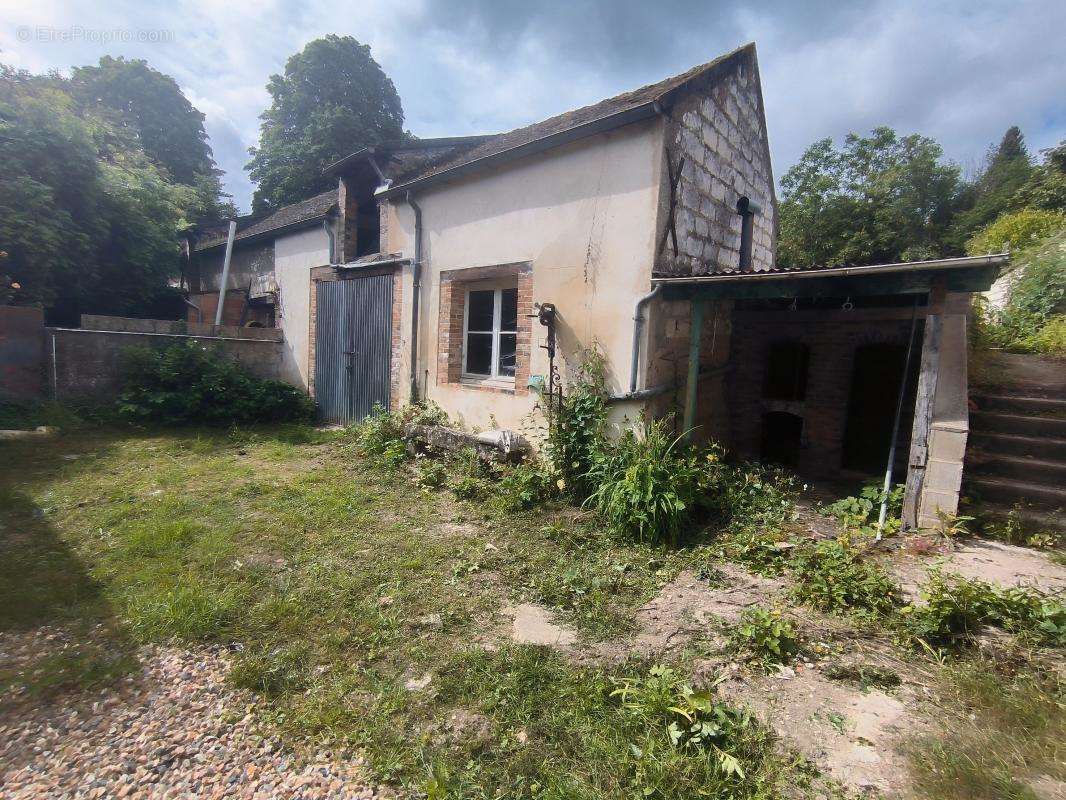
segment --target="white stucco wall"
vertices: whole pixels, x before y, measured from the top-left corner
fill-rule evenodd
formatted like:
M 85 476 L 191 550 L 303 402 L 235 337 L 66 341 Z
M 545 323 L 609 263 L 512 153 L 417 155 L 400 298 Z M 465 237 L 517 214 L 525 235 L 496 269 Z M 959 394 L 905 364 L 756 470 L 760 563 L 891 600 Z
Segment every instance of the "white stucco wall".
M 275 276 L 279 289 L 278 326 L 283 329 L 285 346 L 284 367 L 290 381 L 307 387 L 308 377 L 310 290 L 310 268 L 329 264 L 329 240 L 324 230 L 320 226 L 295 232 L 275 239 Z
M 553 302 L 558 308 L 558 333 L 565 380 L 565 362 L 596 341 L 607 357 L 610 383 L 615 392 L 628 388 L 634 301 L 650 289 L 663 154 L 661 121 L 651 120 L 602 134 L 453 183 L 429 187 L 415 196 L 424 211 L 423 268 L 418 349 L 419 392 L 471 426 L 527 429 L 535 394 L 502 395 L 459 384 L 437 385 L 437 355 L 440 271 L 519 262 L 533 263 L 533 302 Z M 389 204 L 387 251 L 414 256 L 413 211 L 399 198 Z M 533 320 L 531 375 L 547 375 L 546 329 Z M 411 273 L 405 272 L 403 294 L 403 375 L 409 375 Z

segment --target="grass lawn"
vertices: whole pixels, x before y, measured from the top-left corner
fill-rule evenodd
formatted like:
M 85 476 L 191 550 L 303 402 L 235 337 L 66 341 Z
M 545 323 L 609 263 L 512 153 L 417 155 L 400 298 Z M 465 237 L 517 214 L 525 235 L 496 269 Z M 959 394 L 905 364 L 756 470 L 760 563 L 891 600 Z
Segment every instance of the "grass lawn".
M 686 691 L 687 675 L 701 648 L 699 641 L 664 669 L 632 659 L 616 666 L 579 666 L 548 648 L 512 644 L 500 631 L 500 608 L 524 600 L 548 606 L 591 643 L 629 632 L 636 609 L 682 569 L 707 563 L 712 545 L 675 550 L 620 542 L 590 515 L 563 507 L 507 514 L 493 501 L 458 500 L 447 489 L 422 489 L 406 469 L 392 471 L 359 456 L 351 433 L 294 426 L 237 431 L 138 432 L 128 429 L 78 429 L 54 439 L 0 444 L 0 631 L 51 625 L 73 631 L 84 644 L 38 667 L 28 691 L 45 699 L 60 690 L 104 684 L 134 667 L 139 643 L 168 640 L 231 646 L 235 651 L 230 680 L 267 698 L 264 713 L 293 739 L 362 748 L 379 779 L 434 797 L 740 798 L 801 797 L 828 791 L 811 769 L 741 711 Z M 1047 737 L 1062 731 L 1062 711 L 1042 704 L 1041 761 L 1047 757 Z M 670 736 L 680 706 L 704 728 Z M 989 720 L 1015 726 L 1021 716 L 985 714 Z M 925 762 L 931 787 L 940 763 Z M 0 674 L 0 685 L 25 678 Z

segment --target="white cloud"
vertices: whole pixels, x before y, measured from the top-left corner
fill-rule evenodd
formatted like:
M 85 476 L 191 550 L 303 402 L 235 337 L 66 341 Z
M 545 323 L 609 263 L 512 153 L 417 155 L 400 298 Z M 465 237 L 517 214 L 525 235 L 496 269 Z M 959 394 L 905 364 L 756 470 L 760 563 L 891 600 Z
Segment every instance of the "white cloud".
M 366 43 L 398 87 L 411 131 L 420 135 L 453 135 L 509 129 L 673 74 L 751 39 L 758 43 L 776 171 L 779 176 L 814 138 L 867 130 L 881 123 L 935 137 L 952 159 L 973 164 L 1010 124 L 1020 124 L 1034 150 L 1066 139 L 1066 39 L 1066 4 L 1049 0 L 998 3 L 882 1 L 860 4 L 769 2 L 757 5 L 693 0 L 602 0 L 564 0 L 534 4 L 503 0 L 363 0 L 358 3 L 318 0 L 297 6 L 280 0 L 248 6 L 227 0 L 91 3 L 86 0 L 48 0 L 30 5 L 0 0 L 0 61 L 37 72 L 92 63 L 105 53 L 141 58 L 176 78 L 192 102 L 205 113 L 216 158 L 227 174 L 227 186 L 247 209 L 252 189 L 243 171 L 247 147 L 257 142 L 258 116 L 270 101 L 264 84 L 307 41 L 327 33 L 349 34 Z M 165 30 L 174 34 L 171 42 L 19 41 L 19 26 L 95 30 Z

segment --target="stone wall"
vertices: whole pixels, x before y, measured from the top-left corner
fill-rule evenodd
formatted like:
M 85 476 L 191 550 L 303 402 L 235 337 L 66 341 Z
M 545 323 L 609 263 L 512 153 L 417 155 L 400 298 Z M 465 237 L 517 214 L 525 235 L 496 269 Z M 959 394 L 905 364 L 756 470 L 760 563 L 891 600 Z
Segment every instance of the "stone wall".
M 757 67 L 753 55 L 728 62 L 710 75 L 672 107 L 665 137 L 667 156 L 674 172 L 681 163 L 681 179 L 674 196 L 678 250 L 675 255 L 669 229 L 662 229 L 655 272 L 666 275 L 699 275 L 738 269 L 742 221 L 735 208 L 742 195 L 762 207 L 754 219 L 752 266 L 756 271 L 772 268 L 776 242 L 776 203 Z M 665 202 L 669 203 L 669 186 L 664 187 Z
M 0 306 L 0 399 L 27 400 L 39 397 L 43 392 L 43 376 L 44 338 L 43 313 L 41 309 L 29 307 Z
M 218 348 L 221 356 L 235 360 L 259 378 L 284 379 L 283 358 L 283 343 L 277 339 L 217 336 L 191 336 L 182 334 L 83 329 L 46 328 L 45 332 L 46 348 L 46 371 L 53 395 L 58 401 L 111 401 L 121 388 L 122 353 L 128 348 L 138 346 L 160 348 L 184 341 L 193 341 Z M 234 329 L 238 333 L 261 332 L 255 329 Z

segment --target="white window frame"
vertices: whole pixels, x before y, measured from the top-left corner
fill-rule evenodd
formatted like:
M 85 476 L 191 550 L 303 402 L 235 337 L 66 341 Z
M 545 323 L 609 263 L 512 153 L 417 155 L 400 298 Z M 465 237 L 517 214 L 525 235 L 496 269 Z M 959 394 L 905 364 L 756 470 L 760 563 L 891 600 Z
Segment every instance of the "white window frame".
M 461 379 L 466 382 L 504 384 L 513 387 L 516 376 L 499 374 L 500 336 L 510 334 L 516 336 L 516 359 L 517 357 L 517 318 L 515 330 L 501 330 L 502 302 L 502 292 L 509 290 L 517 291 L 517 285 L 513 283 L 497 284 L 490 285 L 473 285 L 466 289 L 464 300 L 464 314 L 462 344 L 462 364 Z M 476 334 L 491 334 L 491 351 L 490 364 L 491 374 L 469 373 L 467 367 L 467 355 L 469 336 L 469 313 L 471 292 L 493 291 L 493 318 L 491 331 L 472 331 Z

